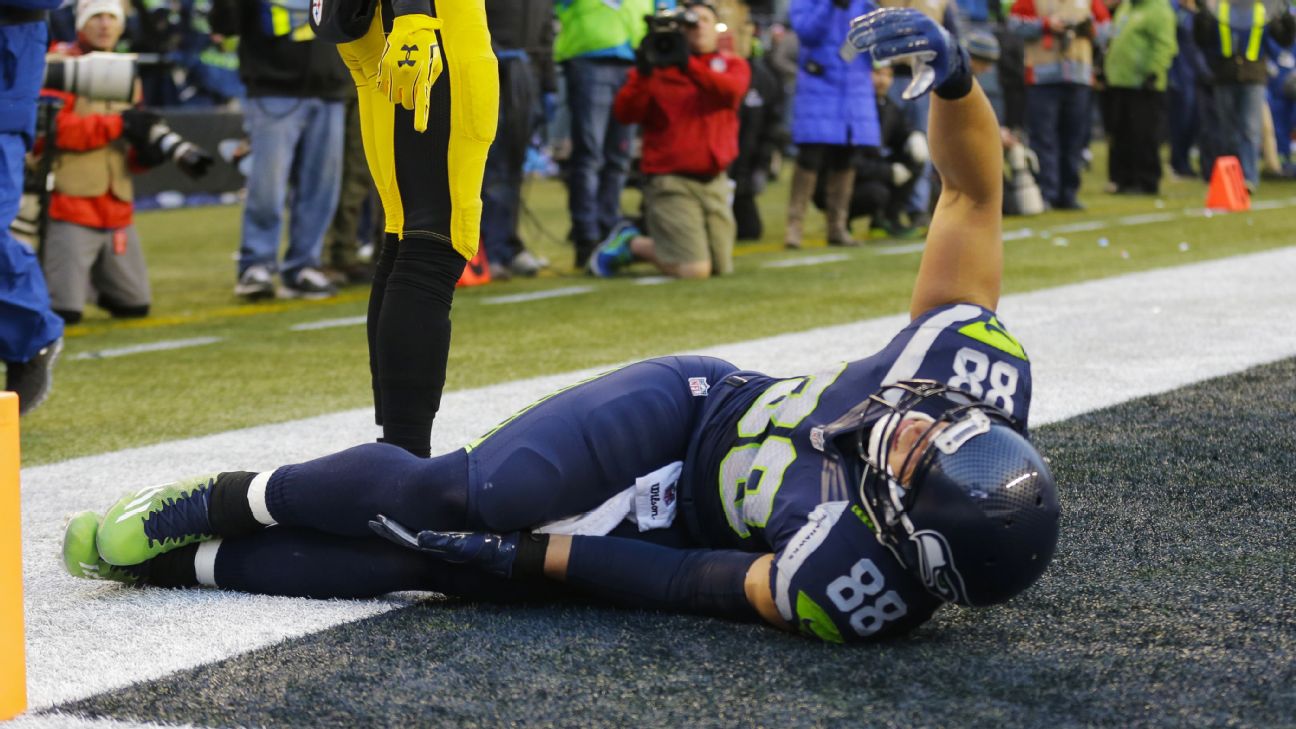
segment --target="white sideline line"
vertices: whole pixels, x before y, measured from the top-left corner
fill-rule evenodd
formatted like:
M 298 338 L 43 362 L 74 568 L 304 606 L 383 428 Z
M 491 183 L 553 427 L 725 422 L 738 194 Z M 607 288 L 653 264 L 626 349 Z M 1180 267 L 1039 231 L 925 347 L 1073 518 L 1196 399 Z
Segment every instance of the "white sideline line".
M 1003 241 L 1010 241 L 1019 240 L 1031 237 L 1035 235 L 1035 231 L 1031 228 L 1027 227 L 1027 228 L 1005 231 L 1002 236 Z
M 482 304 L 505 304 L 518 303 L 560 297 L 584 294 L 594 290 L 589 286 L 573 286 L 534 292 L 483 298 Z
M 918 242 L 909 244 L 892 246 L 878 249 L 877 252 L 880 255 L 898 255 L 914 253 L 923 251 L 925 247 L 925 242 Z
M 634 284 L 644 286 L 665 284 L 674 281 L 674 278 L 667 276 L 645 276 L 634 279 Z
M 75 354 L 69 359 L 76 360 L 93 360 L 120 357 L 152 352 L 172 350 L 206 345 L 223 341 L 218 337 L 200 337 L 184 339 L 159 341 L 117 348 L 112 348 Z
M 309 601 L 200 590 L 131 590 L 66 576 L 57 558 L 64 514 L 84 508 L 104 509 L 117 494 L 129 488 L 222 469 L 262 470 L 332 452 L 377 436 L 368 408 L 76 459 L 23 470 L 22 509 L 30 707 L 36 710 L 221 659 L 408 604 L 401 598 L 370 601 Z M 1035 385 L 1031 419 L 1035 426 L 1296 355 L 1296 313 L 1290 283 L 1296 276 L 1296 246 L 1245 256 L 1139 273 L 1005 297 L 999 308 L 1002 320 L 1025 345 L 1032 359 Z M 744 367 L 781 375 L 811 371 L 830 361 L 857 358 L 879 350 L 908 319 L 898 315 L 703 349 Z M 434 434 L 433 452 L 455 448 L 550 391 L 607 368 L 600 367 L 446 394 Z M 20 719 L 19 729 L 47 729 L 68 724 L 55 717 Z
M 1068 233 L 1083 232 L 1101 230 L 1107 228 L 1109 224 L 1107 221 L 1096 220 L 1092 220 L 1052 226 L 1051 230 L 1055 233 Z
M 362 315 L 358 316 L 321 320 L 301 323 L 293 325 L 289 327 L 289 331 L 310 331 L 331 328 L 352 326 L 366 324 L 367 322 L 367 316 Z
M 824 254 L 826 255 L 811 256 L 782 259 L 762 264 L 761 268 L 786 268 L 818 265 L 849 260 L 850 256 L 846 254 Z
M 1166 212 L 1164 213 L 1151 213 L 1125 216 L 1117 218 L 1115 222 L 1122 226 L 1130 226 L 1172 221 L 1180 216 L 1175 213 Z

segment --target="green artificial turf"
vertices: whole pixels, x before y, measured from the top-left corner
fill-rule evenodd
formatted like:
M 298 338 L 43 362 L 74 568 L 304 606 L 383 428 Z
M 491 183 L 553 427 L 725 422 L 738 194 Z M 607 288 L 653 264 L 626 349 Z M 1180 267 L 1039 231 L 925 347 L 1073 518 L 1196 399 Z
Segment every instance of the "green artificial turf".
M 291 325 L 365 315 L 368 290 L 354 287 L 330 301 L 245 304 L 233 296 L 234 255 L 239 243 L 240 208 L 226 207 L 144 213 L 137 216 L 154 290 L 153 316 L 141 321 L 115 321 L 90 309 L 83 324 L 70 328 L 51 399 L 23 421 L 23 458 L 27 465 L 369 405 L 371 400 L 364 325 L 291 332 Z M 563 188 L 554 180 L 528 182 L 523 237 L 555 264 L 540 277 L 459 290 L 454 309 L 454 335 L 447 387 L 452 390 L 905 311 L 919 255 L 913 242 L 883 242 L 853 250 L 822 248 L 822 217 L 812 213 L 804 251 L 786 253 L 781 247 L 787 185 L 775 182 L 760 199 L 767 230 L 763 241 L 739 246 L 735 275 L 716 280 L 635 285 L 653 271 L 637 265 L 626 278 L 595 280 L 572 270 Z M 1201 206 L 1206 188 L 1198 182 L 1167 182 L 1160 199 L 1103 195 L 1100 168 L 1086 177 L 1085 213 L 1057 213 L 1007 220 L 1005 294 L 1077 281 L 1291 245 L 1294 182 L 1265 182 L 1256 200 L 1274 208 L 1208 218 L 1184 212 Z M 220 338 L 215 344 L 119 357 L 94 358 L 93 354 L 127 346 L 204 337 Z M 587 293 L 512 304 L 490 303 L 494 297 L 571 287 L 590 287 Z M 846 260 L 798 267 L 762 268 L 774 260 L 845 255 Z M 1165 213 L 1171 220 L 1121 226 L 1118 217 Z M 1103 230 L 1065 232 L 1066 227 L 1087 221 L 1106 222 Z M 638 195 L 626 194 L 632 210 Z

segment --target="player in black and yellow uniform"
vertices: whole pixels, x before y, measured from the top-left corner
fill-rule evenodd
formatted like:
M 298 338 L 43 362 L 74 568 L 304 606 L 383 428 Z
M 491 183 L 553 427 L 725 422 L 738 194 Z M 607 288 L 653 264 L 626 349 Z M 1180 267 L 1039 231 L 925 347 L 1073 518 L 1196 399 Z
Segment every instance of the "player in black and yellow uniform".
M 319 37 L 335 42 L 357 85 L 365 156 L 385 209 L 386 235 L 374 280 L 368 315 L 369 346 L 376 420 L 384 429 L 384 440 L 424 457 L 428 456 L 430 431 L 444 384 L 451 329 L 449 316 L 455 285 L 478 246 L 481 209 L 480 196 L 485 159 L 495 135 L 498 109 L 498 71 L 487 28 L 484 0 L 313 0 L 311 21 Z

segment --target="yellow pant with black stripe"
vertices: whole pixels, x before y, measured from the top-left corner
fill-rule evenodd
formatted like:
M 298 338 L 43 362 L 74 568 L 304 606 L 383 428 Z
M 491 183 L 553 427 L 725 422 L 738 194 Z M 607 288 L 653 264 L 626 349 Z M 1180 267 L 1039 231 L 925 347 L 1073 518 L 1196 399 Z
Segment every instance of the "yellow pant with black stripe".
M 364 147 L 368 166 L 383 203 L 388 233 L 444 240 L 468 260 L 476 254 L 479 238 L 482 178 L 487 155 L 495 134 L 498 115 L 498 70 L 487 27 L 484 0 L 432 0 L 433 13 L 444 25 L 437 31 L 444 70 L 433 86 L 428 127 L 422 134 L 413 129 L 413 113 L 391 103 L 376 87 L 378 65 L 393 18 L 389 0 L 382 0 L 368 32 L 359 39 L 338 46 L 341 57 L 350 70 L 357 87 Z

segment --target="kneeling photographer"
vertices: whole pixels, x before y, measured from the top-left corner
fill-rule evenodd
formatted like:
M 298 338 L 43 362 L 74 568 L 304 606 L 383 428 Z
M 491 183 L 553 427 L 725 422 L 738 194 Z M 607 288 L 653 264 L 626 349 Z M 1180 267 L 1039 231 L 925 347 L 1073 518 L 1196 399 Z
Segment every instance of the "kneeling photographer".
M 636 66 L 615 98 L 614 114 L 621 123 L 643 125 L 641 170 L 644 174 L 644 215 L 647 237 L 630 225 L 618 226 L 590 257 L 589 268 L 597 276 L 607 276 L 636 259 L 652 262 L 664 273 L 683 278 L 702 278 L 730 272 L 736 229 L 731 207 L 732 185 L 725 172 L 738 153 L 738 110 L 750 82 L 750 69 L 744 58 L 718 49 L 719 33 L 717 11 L 705 2 L 690 2 L 675 10 L 648 17 L 650 30 L 636 52 Z
M 195 177 L 205 174 L 214 158 L 172 131 L 157 114 L 122 102 L 96 99 L 108 85 L 102 78 L 57 74 L 48 76 L 43 96 L 52 97 L 62 104 L 44 138 L 44 154 L 48 154 L 54 184 L 44 213 L 49 220 L 41 239 L 41 255 L 53 310 L 68 323 L 79 322 L 86 302 L 92 301 L 115 317 L 144 317 L 150 309 L 150 287 L 141 245 L 133 221 L 133 191 L 131 174 L 173 160 L 185 174 Z M 124 12 L 121 0 L 79 0 L 76 14 L 77 42 L 51 46 L 49 59 L 53 69 L 61 66 L 57 61 L 115 48 L 124 30 Z M 108 65 L 100 63 L 94 67 L 101 75 L 107 72 Z

